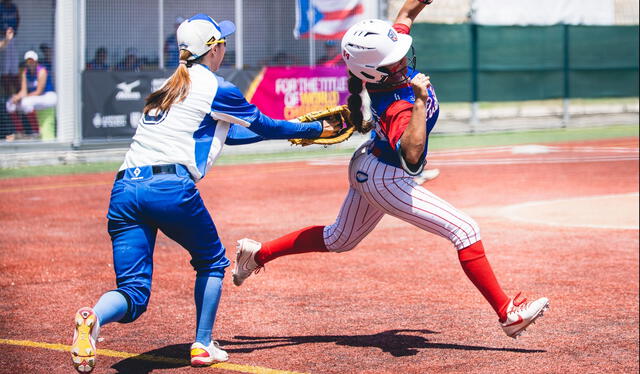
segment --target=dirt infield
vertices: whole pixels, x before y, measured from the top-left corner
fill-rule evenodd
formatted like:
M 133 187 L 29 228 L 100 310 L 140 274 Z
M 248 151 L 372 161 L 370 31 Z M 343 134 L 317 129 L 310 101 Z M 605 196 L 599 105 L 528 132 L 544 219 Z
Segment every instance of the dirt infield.
M 241 372 L 248 373 L 505 373 L 509 372 L 544 373 L 638 373 L 639 336 L 638 137 L 592 142 L 457 150 L 433 152 L 429 166 L 441 168 L 441 175 L 425 187 L 475 217 L 480 224 L 487 254 L 503 287 L 510 296 L 521 290 L 529 297 L 548 296 L 552 309 L 518 341 L 507 338 L 500 329 L 493 311 L 463 274 L 451 243 L 388 216 L 355 250 L 341 254 L 308 254 L 278 259 L 237 289 L 227 275 L 214 337 L 230 352 L 230 362 L 212 368 L 191 369 L 185 360 L 194 334 L 193 274 L 185 251 L 161 234 L 157 240 L 153 292 L 148 312 L 131 325 L 112 324 L 103 329 L 97 373 Z M 106 212 L 113 173 L 0 180 L 0 373 L 72 373 L 68 349 L 71 340 L 73 313 L 80 306 L 93 305 L 101 293 L 114 287 L 110 242 L 106 229 Z M 233 259 L 235 240 L 245 237 L 266 241 L 307 225 L 332 223 L 346 192 L 346 157 L 295 162 L 215 167 L 199 187 L 223 240 L 229 257 Z

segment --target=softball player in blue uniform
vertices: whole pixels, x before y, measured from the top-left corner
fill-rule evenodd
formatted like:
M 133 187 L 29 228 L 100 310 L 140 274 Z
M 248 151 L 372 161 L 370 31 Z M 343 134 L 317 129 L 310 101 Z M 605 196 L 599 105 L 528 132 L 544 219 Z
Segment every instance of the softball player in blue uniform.
M 232 84 L 215 75 L 225 54 L 226 37 L 235 31 L 235 26 L 229 21 L 217 23 L 206 15 L 198 14 L 183 22 L 176 32 L 180 50 L 180 63 L 175 72 L 160 89 L 149 96 L 133 141 L 113 185 L 108 214 L 108 231 L 112 240 L 117 289 L 104 293 L 93 308 L 80 308 L 76 314 L 74 335 L 71 349 L 73 364 L 79 372 L 90 372 L 95 365 L 96 342 L 101 326 L 114 322 L 127 323 L 135 321 L 146 309 L 150 298 L 153 263 L 152 257 L 158 229 L 189 251 L 192 265 L 196 273 L 194 294 L 197 314 L 196 342 L 191 346 L 191 365 L 201 366 L 228 359 L 227 353 L 212 340 L 211 336 L 220 297 L 225 268 L 230 264 L 211 217 L 204 205 L 195 183 L 203 178 L 218 157 L 224 144 L 234 145 L 251 143 L 266 139 L 311 138 L 330 135 L 334 129 L 326 122 L 298 123 L 271 119 L 247 102 L 239 90 Z

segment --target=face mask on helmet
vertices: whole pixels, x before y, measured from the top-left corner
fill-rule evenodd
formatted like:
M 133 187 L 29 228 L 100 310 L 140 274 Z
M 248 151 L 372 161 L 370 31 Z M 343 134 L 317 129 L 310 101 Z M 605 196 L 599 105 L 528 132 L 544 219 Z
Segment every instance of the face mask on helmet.
M 406 61 L 406 64 L 404 63 L 392 70 L 391 68 L 386 66 L 377 68 L 377 70 L 385 74 L 385 75 L 379 83 L 379 84 L 384 85 L 397 85 L 405 83 L 411 80 L 407 73 L 407 67 L 411 67 L 412 70 L 415 70 L 416 62 L 415 50 L 412 45 L 410 49 L 402 60 Z

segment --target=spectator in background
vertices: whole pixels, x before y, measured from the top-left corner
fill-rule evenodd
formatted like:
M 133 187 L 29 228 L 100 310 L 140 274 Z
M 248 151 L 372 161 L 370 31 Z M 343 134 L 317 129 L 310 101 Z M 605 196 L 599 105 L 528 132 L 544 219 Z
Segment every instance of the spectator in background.
M 0 99 L 3 103 L 9 97 L 17 92 L 20 88 L 19 66 L 20 60 L 14 38 L 17 33 L 20 22 L 19 12 L 17 6 L 10 0 L 2 0 L 0 3 L 0 35 L 3 35 L 2 48 L 0 51 L 0 84 L 1 88 Z
M 6 31 L 7 28 L 12 28 L 16 34 L 17 32 L 20 21 L 19 12 L 17 6 L 13 4 L 12 0 L 2 0 L 0 3 L 0 21 L 3 35 Z
M 4 138 L 8 140 L 13 140 L 13 135 L 15 131 L 13 124 L 8 115 L 4 106 L 0 105 L 0 138 Z M 0 42 L 0 52 L 12 41 L 14 36 L 14 29 L 10 27 L 5 30 L 4 37 Z M 4 86 L 0 88 L 0 102 L 5 102 L 8 96 L 14 92 L 5 92 Z
M 39 63 L 40 64 L 47 68 L 47 70 L 53 77 L 52 60 L 51 54 L 52 50 L 48 43 L 41 43 L 39 47 L 40 51 L 41 51 L 41 55 Z
M 6 103 L 6 108 L 17 130 L 22 129 L 22 119 L 17 115 L 17 111 L 24 113 L 30 128 L 29 134 L 36 134 L 40 131 L 36 115 L 35 110 L 43 109 L 55 106 L 57 102 L 57 95 L 54 90 L 53 82 L 49 73 L 45 67 L 38 63 L 38 54 L 31 50 L 26 52 L 24 57 L 25 63 L 25 68 L 21 76 L 21 88 L 19 92 L 12 96 L 10 100 Z M 10 140 L 9 135 L 6 140 Z
M 3 38 L 0 41 L 0 102 L 4 102 L 19 89 L 19 75 L 18 77 L 19 56 L 13 39 L 19 24 L 20 17 L 16 5 L 9 1 L 2 0 L 0 3 L 0 36 Z M 13 136 L 15 129 L 4 107 L 0 104 L 0 138 L 4 138 L 9 141 L 13 140 Z
M 316 63 L 316 65 L 324 66 L 328 66 L 345 65 L 341 55 L 340 45 L 338 41 L 332 40 L 327 40 L 324 44 L 325 49 L 325 53 Z
M 175 69 L 178 65 L 179 57 L 179 50 L 177 41 L 176 37 L 176 33 L 179 26 L 185 19 L 179 16 L 175 21 L 174 25 L 174 29 L 166 38 L 164 44 L 164 65 L 165 69 L 171 70 Z
M 110 67 L 107 62 L 108 55 L 106 47 L 99 47 L 95 52 L 94 59 L 86 64 L 86 70 L 107 71 L 111 68 Z
M 14 29 L 10 27 L 9 26 L 4 33 L 4 37 L 0 42 L 0 50 L 5 48 L 13 39 L 15 35 Z
M 136 71 L 136 72 L 140 71 L 140 61 L 137 55 L 137 48 L 131 47 L 126 49 L 125 53 L 125 57 L 116 65 L 116 70 L 121 71 Z

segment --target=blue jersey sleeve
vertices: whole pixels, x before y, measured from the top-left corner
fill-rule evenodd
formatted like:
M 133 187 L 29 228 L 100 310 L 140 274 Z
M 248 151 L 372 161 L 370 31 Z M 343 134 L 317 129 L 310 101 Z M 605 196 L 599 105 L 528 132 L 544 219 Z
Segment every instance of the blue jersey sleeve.
M 260 141 L 265 140 L 265 138 L 255 133 L 249 129 L 243 126 L 235 124 L 231 124 L 229 131 L 225 140 L 225 145 L 241 145 L 255 143 Z
M 306 123 L 300 123 L 282 120 L 275 120 L 263 114 L 255 105 L 248 103 L 237 87 L 230 83 L 218 78 L 219 86 L 216 94 L 213 100 L 211 114 L 213 118 L 235 124 L 241 125 L 266 139 L 314 138 L 319 137 L 322 132 L 322 124 L 318 121 Z

